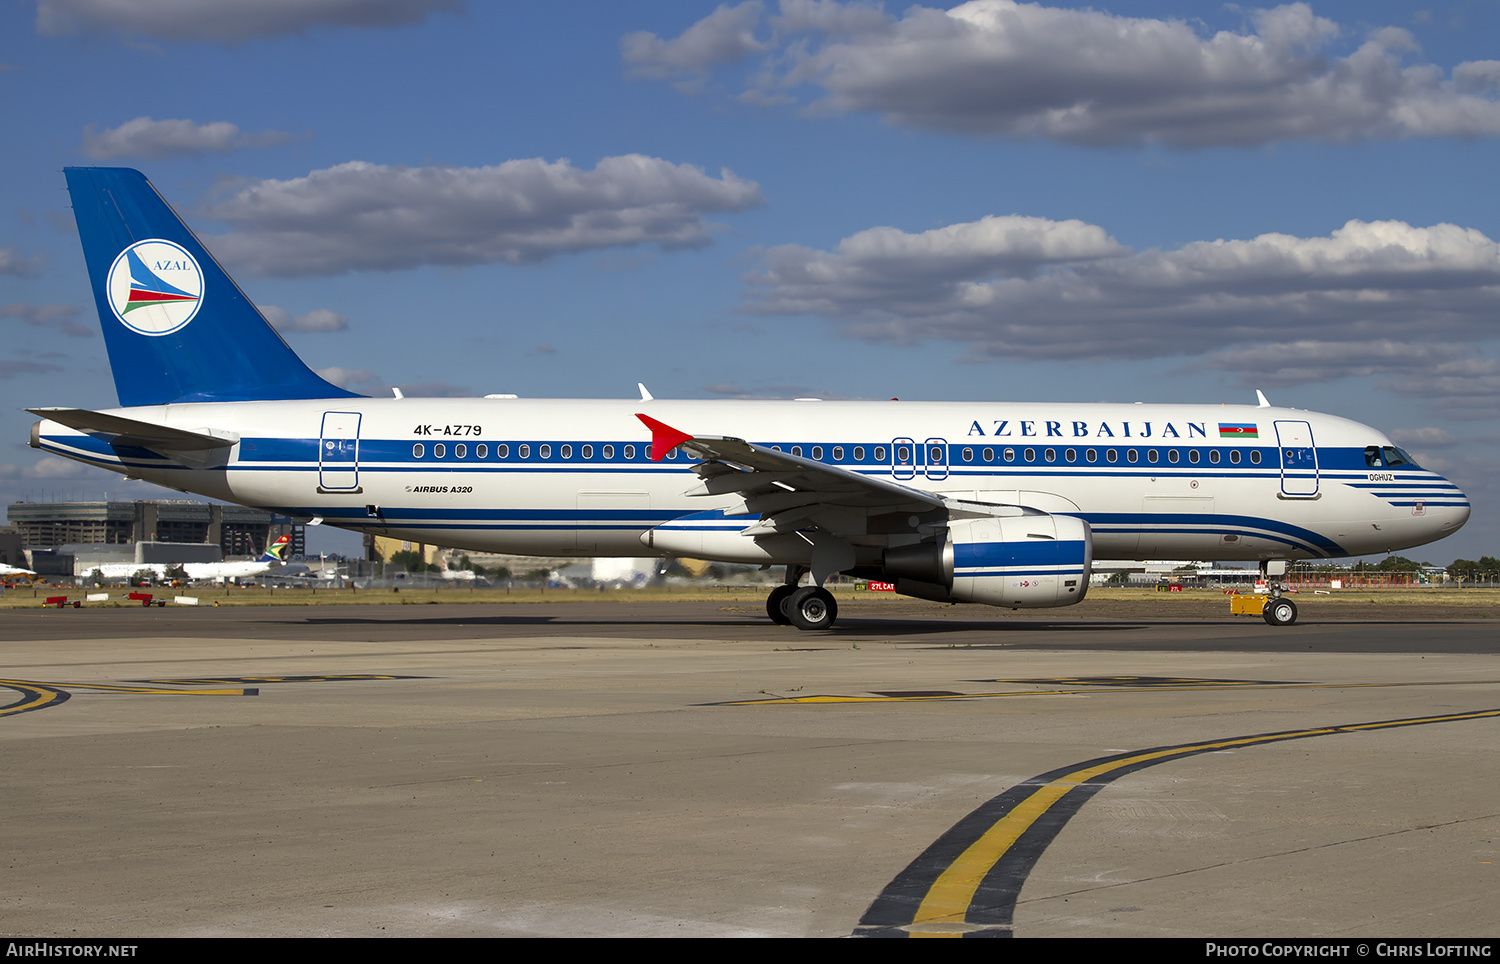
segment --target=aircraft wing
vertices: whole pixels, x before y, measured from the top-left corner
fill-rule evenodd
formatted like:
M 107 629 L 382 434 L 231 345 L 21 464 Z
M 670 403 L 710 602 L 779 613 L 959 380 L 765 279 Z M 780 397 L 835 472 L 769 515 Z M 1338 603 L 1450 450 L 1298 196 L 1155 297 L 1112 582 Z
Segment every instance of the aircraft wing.
M 637 416 L 652 432 L 652 459 L 659 462 L 677 447 L 698 463 L 692 468 L 701 481 L 684 495 L 730 497 L 735 500 L 720 510 L 725 517 L 760 516 L 737 533 L 755 539 L 795 534 L 812 545 L 811 570 L 819 583 L 829 574 L 854 567 L 859 546 L 877 548 L 890 545 L 892 537 L 905 541 L 960 518 L 1043 514 L 1032 509 L 962 501 L 733 437 L 691 435 L 638 412 Z
M 711 496 L 734 495 L 744 500 L 738 511 L 726 510 L 726 515 L 755 514 L 763 516 L 762 527 L 769 531 L 798 527 L 794 524 L 818 515 L 837 515 L 839 509 L 858 509 L 862 517 L 872 510 L 923 514 L 948 505 L 941 496 L 733 437 L 688 435 L 644 414 L 636 415 L 653 433 L 652 460 L 660 461 L 675 447 L 699 462 L 693 469 L 702 482 L 686 494 Z M 835 532 L 844 527 L 836 523 L 822 527 Z

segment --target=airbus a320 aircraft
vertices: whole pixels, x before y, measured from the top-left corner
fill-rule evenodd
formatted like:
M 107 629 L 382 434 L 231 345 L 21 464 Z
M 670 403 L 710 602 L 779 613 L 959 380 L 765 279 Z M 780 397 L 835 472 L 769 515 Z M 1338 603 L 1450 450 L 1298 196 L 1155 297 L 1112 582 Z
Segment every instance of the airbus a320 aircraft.
M 1014 608 L 1067 606 L 1085 598 L 1092 559 L 1258 560 L 1273 580 L 1289 561 L 1389 552 L 1441 539 L 1466 523 L 1470 503 L 1454 483 L 1420 467 L 1379 431 L 1340 417 L 1260 406 L 784 401 L 573 400 L 366 398 L 335 387 L 307 369 L 139 171 L 72 167 L 66 174 L 121 409 L 38 408 L 30 444 L 46 451 L 188 492 L 360 531 L 473 550 L 543 555 L 640 556 L 643 545 L 658 554 L 786 568 L 786 580 L 766 601 L 769 618 L 810 630 L 832 626 L 838 611 L 823 582 L 838 572 L 891 582 L 907 596 Z M 1274 588 L 1263 616 L 1274 625 L 1294 622 L 1297 607 Z

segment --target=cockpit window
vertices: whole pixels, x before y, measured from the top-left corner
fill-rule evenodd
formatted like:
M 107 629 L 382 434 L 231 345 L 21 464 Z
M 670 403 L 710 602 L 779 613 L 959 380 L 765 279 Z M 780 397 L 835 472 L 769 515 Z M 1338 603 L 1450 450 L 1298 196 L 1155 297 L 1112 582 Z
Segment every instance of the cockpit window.
M 1406 465 L 1415 467 L 1416 463 L 1413 458 L 1404 450 L 1394 446 L 1372 446 L 1365 447 L 1364 454 L 1365 460 L 1368 467 L 1392 467 Z

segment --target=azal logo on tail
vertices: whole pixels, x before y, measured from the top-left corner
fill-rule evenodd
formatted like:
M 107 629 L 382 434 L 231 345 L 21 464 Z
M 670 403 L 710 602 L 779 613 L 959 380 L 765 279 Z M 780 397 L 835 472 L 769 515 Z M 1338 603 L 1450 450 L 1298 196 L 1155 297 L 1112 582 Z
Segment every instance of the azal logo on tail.
M 182 246 L 164 240 L 154 239 L 135 243 L 120 253 L 111 267 L 107 282 L 110 303 L 115 315 L 123 324 L 140 334 L 151 336 L 165 335 L 181 329 L 197 314 L 203 289 L 203 274 L 197 262 Z

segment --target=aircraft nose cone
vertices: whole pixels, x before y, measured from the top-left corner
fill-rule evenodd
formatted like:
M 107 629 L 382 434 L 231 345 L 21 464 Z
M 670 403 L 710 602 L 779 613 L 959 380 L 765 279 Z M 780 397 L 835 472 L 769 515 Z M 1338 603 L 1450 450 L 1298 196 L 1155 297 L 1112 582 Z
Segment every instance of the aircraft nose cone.
M 1459 504 L 1447 505 L 1439 507 L 1433 507 L 1429 512 L 1439 524 L 1441 534 L 1447 535 L 1458 530 L 1468 521 L 1471 513 L 1468 497 L 1455 486 L 1452 498 L 1443 500 Z

